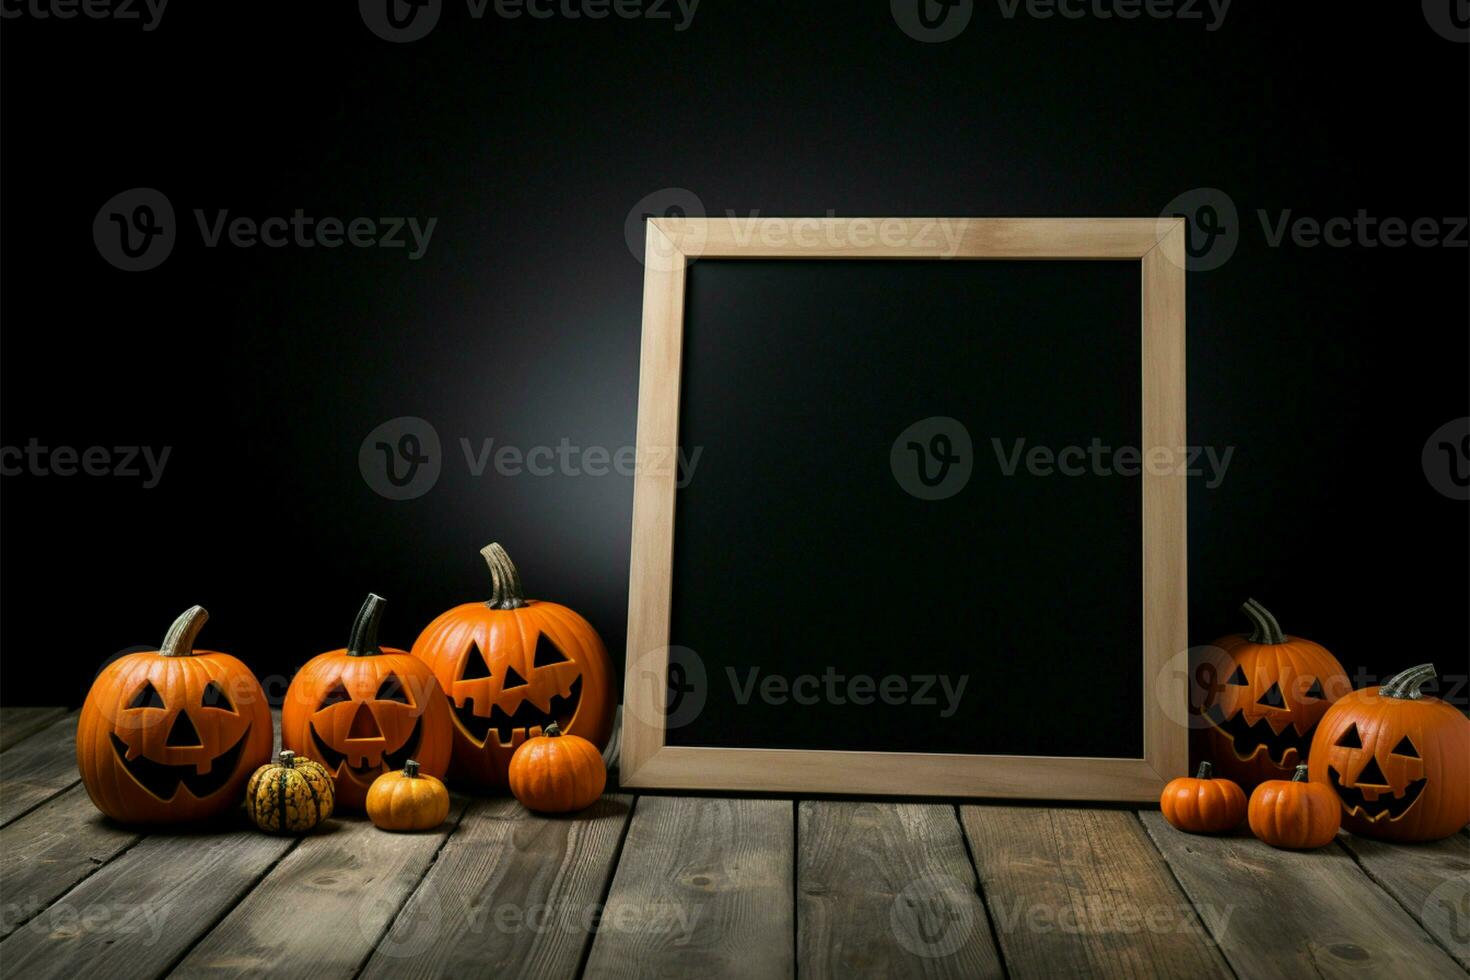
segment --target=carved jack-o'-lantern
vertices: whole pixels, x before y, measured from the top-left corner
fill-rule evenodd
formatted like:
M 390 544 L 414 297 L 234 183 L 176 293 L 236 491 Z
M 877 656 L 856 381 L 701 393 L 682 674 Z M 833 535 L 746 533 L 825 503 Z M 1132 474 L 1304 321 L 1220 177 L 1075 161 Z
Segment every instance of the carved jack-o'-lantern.
M 430 670 L 403 650 L 379 647 L 377 636 L 385 600 L 371 593 L 358 613 L 347 648 L 320 654 L 301 668 L 289 687 L 282 715 L 282 744 L 299 756 L 319 761 L 333 776 L 337 805 L 348 808 L 363 808 L 370 785 L 381 773 L 400 770 L 410 758 L 416 759 L 425 773 L 444 776 L 451 757 L 451 722 L 443 693 Z
M 1433 666 L 1425 663 L 1394 676 L 1383 685 L 1348 694 L 1327 711 L 1314 738 L 1309 763 L 1311 780 L 1331 786 L 1342 803 L 1344 827 L 1359 835 L 1398 841 L 1426 841 L 1448 837 L 1470 822 L 1470 719 L 1445 701 L 1421 694 L 1420 687 L 1436 678 Z
M 1291 779 L 1296 765 L 1305 760 L 1315 727 L 1332 703 L 1351 690 L 1351 684 L 1339 662 L 1324 647 L 1302 638 L 1285 636 L 1275 618 L 1255 600 L 1248 600 L 1241 608 L 1254 625 L 1252 634 L 1222 637 L 1213 644 L 1224 653 L 1214 666 L 1221 675 L 1207 690 L 1200 708 L 1210 725 L 1200 730 L 1199 756 L 1210 759 L 1222 774 L 1240 783 L 1247 792 L 1267 779 Z
M 610 736 L 614 709 L 608 654 L 597 632 L 584 618 L 562 604 L 524 599 L 519 574 L 501 545 L 491 544 L 481 551 L 493 577 L 490 601 L 464 604 L 439 615 L 420 635 L 411 652 L 432 668 L 453 706 L 454 730 L 454 776 L 483 786 L 506 787 L 509 762 L 517 747 L 555 722 L 561 731 L 583 737 L 602 749 Z
M 259 682 L 244 664 L 228 654 L 194 650 L 194 641 L 209 615 L 197 605 L 173 622 L 159 650 L 131 653 L 108 665 L 94 681 L 80 714 L 76 743 L 78 767 L 83 783 L 98 810 L 125 823 L 156 823 L 208 819 L 239 804 L 244 784 L 254 770 L 269 760 L 273 737 L 269 708 Z

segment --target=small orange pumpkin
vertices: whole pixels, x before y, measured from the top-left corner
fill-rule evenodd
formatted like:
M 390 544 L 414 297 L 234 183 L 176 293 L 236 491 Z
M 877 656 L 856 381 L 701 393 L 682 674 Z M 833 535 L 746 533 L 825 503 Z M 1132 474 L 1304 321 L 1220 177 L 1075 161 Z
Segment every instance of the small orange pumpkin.
M 1425 663 L 1394 676 L 1381 686 L 1355 692 L 1338 701 L 1321 721 L 1313 742 L 1309 768 L 1312 780 L 1330 787 L 1341 800 L 1344 826 L 1354 834 L 1395 841 L 1429 841 L 1451 836 L 1470 820 L 1470 719 L 1442 700 L 1421 694 L 1420 687 L 1435 678 L 1434 666 Z
M 491 573 L 492 593 L 489 601 L 466 603 L 443 613 L 423 630 L 411 652 L 433 670 L 453 710 L 453 778 L 484 787 L 505 787 L 511 754 L 538 730 L 555 722 L 561 731 L 582 736 L 602 748 L 610 737 L 615 705 L 611 662 L 601 639 L 590 623 L 570 608 L 551 602 L 525 599 L 518 570 L 498 543 L 481 550 Z
M 1305 761 L 1315 727 L 1334 701 L 1351 691 L 1351 683 L 1340 663 L 1328 650 L 1314 642 L 1285 634 L 1273 615 L 1252 598 L 1240 608 L 1254 625 L 1250 635 L 1230 635 L 1216 640 L 1213 646 L 1224 652 L 1217 667 L 1225 676 L 1217 677 L 1198 708 L 1209 724 L 1195 733 L 1197 756 L 1211 759 L 1221 774 L 1238 782 L 1247 792 L 1266 779 L 1288 779 L 1298 763 Z
M 193 649 L 195 640 L 209 613 L 196 605 L 174 620 L 159 650 L 130 653 L 109 664 L 95 679 L 82 708 L 76 738 L 77 765 L 83 784 L 98 810 L 123 823 L 162 823 L 210 819 L 238 806 L 247 780 L 256 768 L 269 762 L 273 738 L 269 706 L 261 686 L 247 666 L 228 654 Z
M 1228 779 L 1213 778 L 1211 762 L 1205 761 L 1200 764 L 1196 777 L 1178 777 L 1167 784 L 1160 798 L 1161 811 L 1167 822 L 1181 831 L 1204 834 L 1225 832 L 1236 828 L 1246 818 L 1247 802 L 1244 792 L 1239 785 Z
M 417 759 L 425 773 L 437 776 L 446 773 L 452 751 L 450 718 L 446 700 L 430 669 L 405 651 L 378 646 L 378 629 L 384 605 L 383 598 L 370 593 L 354 621 L 348 647 L 318 655 L 303 666 L 290 683 L 282 713 L 282 743 L 298 756 L 320 762 L 333 777 L 337 806 L 361 810 L 369 788 L 380 774 L 400 769 L 409 758 Z
M 1308 849 L 1322 847 L 1333 840 L 1340 826 L 1340 807 L 1333 792 L 1322 784 L 1308 781 L 1308 766 L 1304 764 L 1297 767 L 1291 780 L 1269 780 L 1259 785 L 1249 798 L 1248 819 L 1251 830 L 1259 839 L 1272 846 L 1285 849 Z
M 529 810 L 546 813 L 564 813 L 585 809 L 600 797 L 606 785 L 606 768 L 600 752 L 594 744 L 576 735 L 563 734 L 555 722 L 547 726 L 543 735 L 529 739 L 516 750 L 509 765 L 508 778 L 512 793 Z
M 402 771 L 383 774 L 374 781 L 368 792 L 366 803 L 367 814 L 376 827 L 389 831 L 419 831 L 432 829 L 440 825 L 448 815 L 450 802 L 447 789 L 439 779 L 421 772 L 418 762 L 411 759 L 406 761 Z

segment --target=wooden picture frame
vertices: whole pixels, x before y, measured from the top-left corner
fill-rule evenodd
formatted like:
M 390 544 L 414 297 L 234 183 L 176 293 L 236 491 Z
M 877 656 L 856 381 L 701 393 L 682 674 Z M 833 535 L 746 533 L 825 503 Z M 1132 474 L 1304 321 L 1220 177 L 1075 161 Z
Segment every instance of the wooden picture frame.
M 1147 467 L 1142 474 L 1143 634 L 1143 757 L 1094 758 L 677 746 L 666 744 L 664 718 L 667 684 L 676 483 L 672 449 L 677 448 L 686 266 L 696 258 L 1043 260 L 1137 260 L 1142 294 L 1142 453 L 1183 454 L 1185 441 L 1185 224 L 1182 219 L 732 218 L 655 217 L 647 222 L 630 589 L 620 777 L 622 786 L 642 789 L 1154 801 L 1167 780 L 1187 773 L 1188 755 L 1183 686 L 1173 685 L 1181 703 L 1173 710 L 1159 691 L 1172 661 L 1187 652 L 1186 467 Z

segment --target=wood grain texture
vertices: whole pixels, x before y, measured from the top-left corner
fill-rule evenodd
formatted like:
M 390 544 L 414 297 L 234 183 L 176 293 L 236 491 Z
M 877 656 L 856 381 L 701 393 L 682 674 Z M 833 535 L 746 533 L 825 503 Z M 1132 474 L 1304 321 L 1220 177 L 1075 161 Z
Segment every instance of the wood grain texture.
M 438 830 L 419 833 L 392 833 L 378 830 L 367 818 L 356 815 L 330 818 L 326 832 L 308 835 L 194 948 L 171 975 L 178 977 L 243 976 L 268 972 L 273 976 L 326 978 L 355 976 L 418 884 L 460 818 L 468 801 L 453 795 L 449 816 Z
M 584 977 L 747 977 L 771 980 L 794 976 L 793 805 L 791 801 L 735 799 L 641 797 L 638 801 L 601 923 L 586 966 Z
M 798 803 L 797 954 L 799 976 L 843 980 L 852 976 L 984 978 L 1004 976 L 954 808 L 950 805 L 820 801 Z
M 71 713 L 0 754 L 0 828 L 28 811 L 79 782 L 75 744 L 78 714 Z
M 586 811 L 567 817 L 544 817 L 529 813 L 513 799 L 476 800 L 367 963 L 362 977 L 386 979 L 506 975 L 524 979 L 574 977 L 598 922 L 598 913 L 633 806 L 632 797 L 608 794 Z
M 66 709 L 61 707 L 25 707 L 0 707 L 0 751 L 4 751 L 25 738 L 43 729 L 67 713 Z
M 139 834 L 114 824 L 97 811 L 82 786 L 76 785 L 0 830 L 0 892 L 4 895 L 3 912 L 0 916 L 0 940 L 9 935 L 18 926 L 34 917 L 67 891 L 141 839 Z
M 0 959 L 7 975 L 40 978 L 106 977 L 110 980 L 141 980 L 161 975 L 247 893 L 295 841 L 242 830 L 238 832 L 152 835 L 96 872 L 0 943 Z
M 961 807 L 961 817 L 1009 976 L 1016 978 L 1048 978 L 1061 976 L 1230 977 L 1229 969 L 1187 899 L 1130 811 Z
M 1190 835 L 1173 830 L 1156 811 L 1139 816 L 1238 976 L 1253 978 L 1411 978 L 1464 977 L 1464 971 L 1386 892 L 1376 886 L 1343 849 L 1333 845 L 1310 852 L 1280 851 L 1244 834 L 1216 837 Z
M 1339 834 L 1338 841 L 1354 857 L 1370 878 L 1385 890 L 1469 972 L 1470 968 L 1470 841 L 1459 833 L 1440 841 L 1411 845 L 1384 843 L 1344 833 Z

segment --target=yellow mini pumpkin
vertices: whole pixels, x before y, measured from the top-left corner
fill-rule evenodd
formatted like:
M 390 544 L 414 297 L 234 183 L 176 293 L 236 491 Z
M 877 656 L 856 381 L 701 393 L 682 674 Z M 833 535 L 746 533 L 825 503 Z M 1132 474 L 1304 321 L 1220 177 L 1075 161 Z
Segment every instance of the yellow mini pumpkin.
M 297 758 L 289 749 L 279 753 L 277 762 L 259 767 L 249 780 L 245 801 L 247 813 L 258 828 L 271 833 L 298 834 L 308 832 L 332 815 L 335 800 L 332 778 L 325 768 L 313 760 Z
M 601 754 L 593 743 L 576 735 L 562 733 L 554 721 L 547 726 L 543 734 L 529 739 L 516 750 L 509 764 L 508 779 L 513 795 L 528 809 L 545 813 L 564 813 L 585 809 L 601 796 L 606 784 L 606 769 Z
M 440 825 L 447 816 L 450 802 L 446 786 L 432 775 L 421 773 L 418 762 L 411 759 L 406 761 L 403 771 L 386 773 L 378 777 L 369 788 L 366 800 L 366 810 L 373 823 L 380 829 L 390 831 L 413 831 L 428 830 Z

